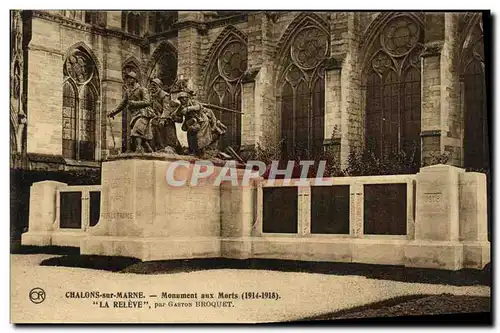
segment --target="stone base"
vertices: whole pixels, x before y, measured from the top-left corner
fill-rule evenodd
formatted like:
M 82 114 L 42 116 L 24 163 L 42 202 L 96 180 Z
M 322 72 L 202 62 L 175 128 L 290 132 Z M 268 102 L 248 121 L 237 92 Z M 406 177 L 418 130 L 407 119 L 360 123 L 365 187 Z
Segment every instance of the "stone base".
M 405 266 L 410 267 L 430 268 L 452 270 L 459 270 L 463 268 L 464 249 L 463 244 L 458 242 L 432 241 L 412 241 L 406 245 L 404 250 L 405 258 Z
M 52 245 L 59 246 L 80 247 L 80 243 L 83 238 L 87 237 L 87 234 L 82 230 L 57 230 L 52 233 Z
M 82 239 L 80 246 L 80 254 L 87 255 L 120 256 L 136 258 L 143 261 L 164 260 L 203 258 L 216 258 L 221 256 L 220 241 L 218 237 L 185 237 L 181 238 L 167 237 L 130 237 L 108 236 L 93 236 Z
M 252 258 L 252 237 L 240 237 L 242 238 L 220 239 L 221 249 L 221 257 L 225 258 L 236 259 L 248 259 Z
M 50 231 L 29 231 L 27 232 L 22 234 L 21 237 L 21 245 L 26 246 L 51 246 L 52 244 L 52 232 Z
M 405 265 L 404 256 L 405 245 L 409 243 L 407 239 L 386 239 L 382 238 L 362 239 L 356 239 L 352 246 L 352 262 L 369 264 L 392 265 Z
M 490 261 L 490 257 L 491 253 L 490 248 L 490 243 L 487 241 L 478 241 L 476 242 L 463 242 L 463 267 L 466 268 L 483 269 Z
M 264 237 L 253 237 L 253 258 L 283 259 L 292 260 L 334 262 L 347 262 L 373 264 L 398 265 L 404 265 L 404 248 L 408 241 L 404 239 L 363 239 L 344 237 L 309 237 L 305 238 L 283 237 Z

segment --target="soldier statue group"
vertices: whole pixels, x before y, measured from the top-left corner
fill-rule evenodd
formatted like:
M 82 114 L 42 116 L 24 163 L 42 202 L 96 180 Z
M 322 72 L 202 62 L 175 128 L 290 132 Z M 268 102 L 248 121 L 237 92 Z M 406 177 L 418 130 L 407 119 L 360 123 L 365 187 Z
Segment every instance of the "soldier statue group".
M 140 85 L 136 74 L 132 71 L 127 74 L 125 84 L 126 88 L 123 101 L 107 116 L 111 118 L 127 108 L 130 113 L 131 119 L 130 123 L 131 129 L 130 140 L 135 147 L 134 151 L 139 153 L 160 151 L 180 154 L 184 153 L 177 136 L 175 123 L 182 123 L 182 130 L 187 132 L 189 154 L 202 156 L 205 150 L 213 146 L 220 136 L 225 134 L 227 128 L 215 116 L 212 110 L 192 98 L 192 92 L 182 91 L 178 94 L 177 100 L 171 99 L 171 95 L 162 89 L 162 82 L 157 78 L 152 79 L 148 90 Z

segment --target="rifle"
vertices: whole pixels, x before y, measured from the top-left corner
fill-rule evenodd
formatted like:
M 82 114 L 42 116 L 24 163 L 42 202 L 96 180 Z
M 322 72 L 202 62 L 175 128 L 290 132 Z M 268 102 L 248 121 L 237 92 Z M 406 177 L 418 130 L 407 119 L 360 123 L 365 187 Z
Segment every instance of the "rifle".
M 207 103 L 201 103 L 202 106 L 212 109 L 214 109 L 222 111 L 230 112 L 234 113 L 243 114 L 243 112 L 236 110 L 223 107 Z
M 236 113 L 240 114 L 244 114 L 243 112 L 236 110 L 223 107 L 220 106 L 207 103 L 200 103 L 202 106 L 207 108 L 212 109 L 228 112 Z M 178 112 L 184 108 L 182 105 L 179 105 L 175 111 L 171 114 L 172 117 L 177 115 Z

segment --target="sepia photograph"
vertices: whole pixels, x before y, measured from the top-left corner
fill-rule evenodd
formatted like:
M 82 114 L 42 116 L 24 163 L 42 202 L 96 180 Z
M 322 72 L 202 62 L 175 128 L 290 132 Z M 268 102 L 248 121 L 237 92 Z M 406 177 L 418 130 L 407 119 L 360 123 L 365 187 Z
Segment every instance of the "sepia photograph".
M 490 11 L 258 10 L 72 10 L 10 9 L 10 277 L 10 323 L 15 324 L 119 323 L 124 324 L 265 324 L 416 324 L 493 325 L 491 256 L 493 189 L 491 164 L 493 123 L 492 82 L 493 25 Z

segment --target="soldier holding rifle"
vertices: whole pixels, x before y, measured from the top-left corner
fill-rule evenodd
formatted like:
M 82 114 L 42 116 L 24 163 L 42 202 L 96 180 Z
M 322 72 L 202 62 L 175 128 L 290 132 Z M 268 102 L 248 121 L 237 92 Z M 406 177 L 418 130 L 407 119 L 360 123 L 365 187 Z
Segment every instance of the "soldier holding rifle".
M 220 136 L 226 134 L 227 127 L 218 120 L 210 109 L 203 106 L 203 104 L 195 100 L 191 99 L 187 92 L 181 91 L 178 96 L 181 106 L 177 113 L 175 113 L 184 117 L 184 122 L 182 126 L 182 130 L 187 132 L 187 136 L 189 148 L 189 153 L 199 156 L 202 156 L 205 150 L 218 140 Z

